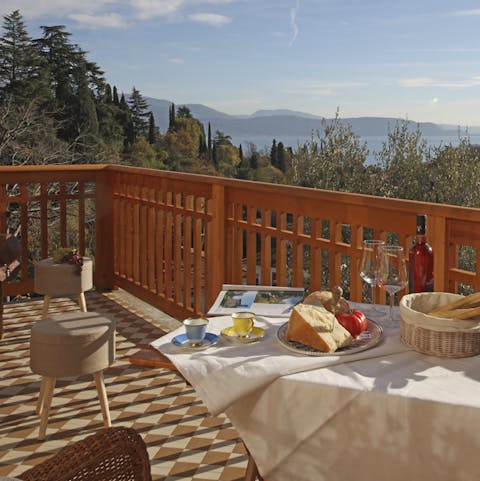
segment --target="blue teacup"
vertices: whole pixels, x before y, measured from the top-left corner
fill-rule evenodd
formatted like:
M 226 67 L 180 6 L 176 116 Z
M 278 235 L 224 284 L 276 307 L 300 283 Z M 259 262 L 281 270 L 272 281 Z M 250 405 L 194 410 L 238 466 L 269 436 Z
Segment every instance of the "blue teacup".
M 203 318 L 188 318 L 183 321 L 185 328 L 187 338 L 191 346 L 201 345 L 205 337 L 208 323 L 208 320 Z

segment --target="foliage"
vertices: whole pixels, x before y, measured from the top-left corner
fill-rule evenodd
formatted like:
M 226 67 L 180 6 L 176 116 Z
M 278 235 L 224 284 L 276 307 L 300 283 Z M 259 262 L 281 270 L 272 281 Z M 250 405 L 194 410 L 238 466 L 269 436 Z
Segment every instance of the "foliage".
M 148 123 L 147 119 L 150 115 L 150 112 L 148 110 L 148 105 L 146 101 L 141 94 L 139 90 L 133 87 L 132 92 L 128 101 L 130 108 L 131 119 L 133 127 L 133 141 L 136 141 L 138 137 L 148 135 Z
M 382 149 L 377 155 L 377 165 L 382 173 L 374 179 L 376 195 L 399 198 L 421 200 L 417 196 L 423 197 L 426 185 L 425 178 L 427 163 L 429 159 L 429 153 L 426 142 L 422 137 L 419 127 L 414 131 L 410 130 L 408 122 L 405 120 L 396 124 L 393 130 L 389 129 L 387 141 L 383 143 Z
M 293 155 L 290 162 L 290 168 L 287 173 L 295 185 L 324 189 L 357 192 L 364 192 L 366 183 L 365 178 L 366 171 L 365 164 L 367 153 L 366 144 L 361 142 L 360 138 L 352 132 L 351 126 L 341 123 L 338 112 L 335 117 L 330 123 L 326 120 L 322 120 L 322 130 L 312 134 L 311 139 L 302 146 L 299 145 L 297 150 Z
M 129 154 L 129 161 L 130 165 L 148 168 L 159 169 L 164 168 L 164 165 L 157 154 L 157 152 L 153 146 L 149 143 L 145 137 L 141 137 L 131 146 Z
M 62 264 L 64 263 L 69 264 L 75 267 L 75 274 L 80 275 L 82 271 L 83 261 L 83 257 L 79 254 L 77 249 L 73 248 L 67 248 L 61 247 L 53 254 L 52 259 L 54 263 L 58 264 Z
M 268 152 L 259 151 L 252 143 L 245 149 L 233 145 L 230 135 L 217 130 L 213 136 L 209 122 L 207 136 L 204 127 L 185 106 L 170 105 L 168 130 L 162 134 L 156 126 L 155 119 L 140 91 L 133 86 L 128 97 L 106 82 L 102 69 L 87 57 L 87 53 L 72 41 L 71 35 L 62 25 L 42 26 L 40 39 L 30 37 L 20 12 L 16 10 L 4 17 L 3 33 L 0 40 L 0 165 L 66 163 L 120 163 L 158 169 L 165 169 L 288 184 L 417 200 L 480 207 L 480 147 L 471 145 L 467 132 L 459 138 L 459 144 L 429 148 L 418 127 L 413 130 L 405 119 L 392 126 L 373 165 L 366 165 L 367 147 L 347 123 L 341 121 L 338 110 L 333 120 L 322 122 L 320 130 L 312 133 L 309 141 L 292 149 L 275 138 Z
M 57 137 L 57 130 L 56 121 L 40 110 L 34 101 L 19 105 L 9 99 L 0 104 L 0 165 L 35 165 L 69 163 L 74 163 L 76 159 L 73 147 Z
M 471 145 L 467 135 L 459 138 L 459 145 L 455 147 L 448 145 L 434 148 L 430 160 L 425 167 L 426 172 L 424 186 L 426 191 L 422 200 L 434 202 L 475 207 L 480 207 L 480 147 Z
M 46 72 L 40 52 L 34 47 L 32 39 L 28 35 L 25 25 L 19 11 L 15 10 L 12 14 L 5 16 L 3 28 L 5 33 L 0 40 L 0 98 L 4 100 L 9 97 L 14 99 L 19 103 L 28 102 L 34 99 L 44 100 L 48 94 L 48 85 L 46 79 Z
M 240 158 L 239 153 L 237 148 L 231 144 L 217 144 L 216 147 L 216 160 L 217 170 L 218 174 L 227 177 L 234 177 L 236 172 L 237 167 L 240 162 Z

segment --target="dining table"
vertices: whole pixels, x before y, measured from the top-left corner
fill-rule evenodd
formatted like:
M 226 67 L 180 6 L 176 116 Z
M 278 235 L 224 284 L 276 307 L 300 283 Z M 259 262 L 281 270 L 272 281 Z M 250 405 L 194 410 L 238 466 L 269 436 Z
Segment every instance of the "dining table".
M 388 323 L 388 306 L 350 303 L 352 308 L 360 308 L 380 331 L 379 339 L 362 349 L 315 355 L 289 348 L 281 335 L 289 318 L 256 316 L 255 325 L 265 334 L 254 342 L 242 342 L 221 334 L 233 324 L 230 315 L 209 318 L 208 331 L 214 341 L 207 349 L 192 349 L 174 342 L 185 332 L 182 327 L 152 342 L 151 346 L 165 355 L 192 386 L 211 414 L 226 413 L 255 462 L 260 475 L 268 481 L 403 481 L 407 480 L 436 481 L 479 481 L 480 472 L 480 356 L 461 358 L 444 358 L 425 355 L 404 345 L 400 337 L 398 308 L 394 308 L 394 324 Z

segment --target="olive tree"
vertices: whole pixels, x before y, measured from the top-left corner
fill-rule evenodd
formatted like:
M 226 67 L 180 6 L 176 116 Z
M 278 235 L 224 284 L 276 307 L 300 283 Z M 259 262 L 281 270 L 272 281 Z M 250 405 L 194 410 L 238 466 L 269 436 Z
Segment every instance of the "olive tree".
M 311 139 L 303 145 L 299 145 L 297 151 L 291 156 L 290 165 L 287 176 L 293 184 L 302 186 L 333 190 L 355 192 L 361 193 L 366 192 L 367 186 L 365 180 L 366 171 L 365 164 L 368 153 L 366 143 L 361 141 L 360 137 L 353 133 L 351 126 L 342 122 L 337 112 L 334 120 L 322 120 L 322 129 L 311 134 Z
M 426 140 L 422 138 L 422 134 L 418 126 L 414 131 L 408 121 L 404 120 L 395 125 L 393 129 L 389 129 L 387 139 L 383 144 L 382 148 L 376 155 L 376 164 L 379 173 L 372 179 L 374 195 L 397 198 L 423 200 L 430 187 L 425 183 L 429 151 Z

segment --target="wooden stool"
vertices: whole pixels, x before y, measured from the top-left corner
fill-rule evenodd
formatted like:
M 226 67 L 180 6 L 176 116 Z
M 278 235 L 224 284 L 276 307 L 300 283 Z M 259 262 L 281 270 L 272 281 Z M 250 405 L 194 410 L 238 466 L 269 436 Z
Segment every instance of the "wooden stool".
M 36 263 L 34 267 L 35 272 L 34 277 L 34 291 L 39 294 L 44 294 L 44 299 L 42 317 L 47 316 L 49 307 L 50 299 L 53 297 L 72 295 L 77 295 L 81 312 L 87 312 L 87 310 L 84 292 L 93 287 L 93 275 L 92 260 L 84 256 L 82 270 L 80 274 L 75 273 L 76 266 L 65 263 L 59 264 L 54 263 L 51 258 L 44 259 Z
M 44 439 L 48 421 L 48 417 L 54 390 L 56 378 L 92 374 L 95 381 L 105 426 L 109 428 L 111 424 L 107 398 L 104 384 L 102 371 L 113 363 L 115 356 L 115 322 L 95 312 L 84 313 L 76 312 L 71 312 L 62 315 L 42 319 L 36 322 L 31 331 L 30 354 L 30 366 L 33 372 L 40 374 L 42 378 L 37 408 L 37 412 L 41 417 L 39 433 L 39 439 Z

